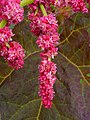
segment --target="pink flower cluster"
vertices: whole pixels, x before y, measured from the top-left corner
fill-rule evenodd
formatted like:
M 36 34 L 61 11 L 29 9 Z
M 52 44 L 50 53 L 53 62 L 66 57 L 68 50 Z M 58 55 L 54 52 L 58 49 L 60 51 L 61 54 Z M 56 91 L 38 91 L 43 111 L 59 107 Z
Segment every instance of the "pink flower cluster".
M 4 47 L 5 51 L 6 52 L 3 51 L 1 51 L 5 53 L 3 53 L 4 55 L 4 59 L 8 62 L 9 66 L 10 66 L 16 69 L 17 70 L 23 67 L 24 61 L 25 60 L 23 60 L 25 56 L 24 51 L 24 50 L 20 44 L 16 42 L 13 41 L 9 43 L 9 47 L 10 45 L 9 49 L 7 46 L 6 49 Z
M 18 69 L 23 67 L 25 54 L 24 55 L 24 50 L 20 44 L 11 40 L 13 39 L 11 38 L 13 35 L 12 30 L 11 30 L 7 27 L 3 27 L 5 28 L 0 29 L 0 55 L 4 57 L 4 59 L 8 62 L 9 66 L 14 67 L 12 68 Z
M 58 25 L 54 14 L 50 13 L 52 14 L 46 15 L 48 16 L 39 17 L 35 16 L 35 18 L 33 15 L 33 19 L 31 19 L 31 14 L 29 17 L 30 21 L 31 20 L 33 20 L 30 25 L 31 30 L 37 37 L 38 35 L 38 38 L 36 42 L 41 49 L 45 51 L 41 54 L 44 54 L 41 56 L 46 57 L 51 57 L 49 58 L 53 57 L 52 58 L 57 55 L 57 52 L 58 48 L 56 48 L 56 46 L 58 43 L 59 38 L 59 34 L 57 33 L 58 27 Z
M 9 25 L 14 24 L 16 24 L 22 21 L 23 17 L 23 12 L 24 12 L 23 8 L 20 8 L 20 0 L 1 0 L 0 3 L 1 7 L 0 5 L 0 21 L 3 20 L 3 19 L 7 21 L 7 23 L 6 27 L 2 28 L 0 28 L 0 56 L 3 56 L 6 61 L 8 62 L 9 66 L 14 67 L 12 68 L 18 69 L 23 67 L 25 54 L 24 55 L 24 50 L 20 44 L 16 42 L 12 41 L 12 36 L 14 36 L 14 33 L 13 35 L 11 28 L 10 30 Z
M 40 17 L 34 15 L 34 14 L 30 14 L 29 17 L 30 20 L 32 21 L 30 25 L 31 31 L 37 36 L 42 35 L 40 34 L 45 34 L 49 33 L 47 34 L 54 32 L 56 32 L 58 28 L 58 26 L 55 16 L 55 14 L 51 14 L 53 13 L 49 14 L 48 16 L 44 16 Z M 30 16 L 32 15 L 32 17 Z
M 23 19 L 23 17 L 24 9 L 20 7 L 20 0 L 1 0 L 0 3 L 0 20 L 4 19 L 8 21 L 8 25 L 12 24 L 16 24 L 22 21 Z
M 59 49 L 54 46 L 58 44 L 59 35 L 56 30 L 57 30 L 57 25 L 56 21 L 53 21 L 56 19 L 49 19 L 53 17 L 54 18 L 50 13 L 48 16 L 41 17 L 42 22 L 41 20 L 40 22 L 41 24 L 42 31 L 38 38 L 36 42 L 41 49 L 44 50 L 41 54 L 42 61 L 41 62 L 39 69 L 40 74 L 39 78 L 40 84 L 39 86 L 40 92 L 39 96 L 40 95 L 42 99 L 42 102 L 45 108 L 51 108 L 52 104 L 52 101 L 54 94 L 53 86 L 56 80 L 56 77 L 54 76 L 56 72 L 56 65 L 52 62 L 49 61 L 49 59 L 54 58 L 55 55 L 57 55 L 57 50 Z
M 12 41 L 11 37 L 15 35 L 11 32 L 13 31 L 8 28 L 10 27 L 5 27 L 2 29 L 0 29 L 0 45 L 4 44 L 6 42 Z
M 42 98 L 42 102 L 45 108 L 51 108 L 52 104 L 53 96 L 54 98 L 54 93 L 55 93 L 53 89 L 53 84 L 54 84 L 56 80 L 56 75 L 55 77 L 56 71 L 56 66 L 53 62 L 49 61 L 48 62 L 45 58 L 45 60 L 42 60 L 40 65 L 39 66 L 40 75 L 39 78 L 40 83 L 39 88 L 39 96 L 43 97 Z
M 11 31 L 9 27 L 3 27 L 5 28 L 0 28 L 0 55 L 3 56 L 7 53 L 7 46 L 10 41 L 12 41 L 12 38 L 11 37 L 15 35 L 12 33 L 12 29 Z
M 87 7 L 86 9 L 86 5 L 84 1 L 85 0 L 69 0 L 68 4 L 69 2 L 69 4 L 72 8 L 74 12 L 79 12 L 79 11 L 83 13 L 87 13 L 88 11 Z
M 52 61 L 51 63 L 51 58 L 55 58 L 53 57 L 57 55 L 58 48 L 56 48 L 57 43 L 58 45 L 59 35 L 57 31 L 58 31 L 58 26 L 57 21 L 55 15 L 56 14 L 50 13 L 46 16 L 43 16 L 40 10 L 38 10 L 38 13 L 36 15 L 34 14 L 36 9 L 38 6 L 38 4 L 42 3 L 46 9 L 46 11 L 48 7 L 49 9 L 51 3 L 55 4 L 53 0 L 47 1 L 49 0 L 43 1 L 45 0 L 38 1 L 40 0 L 35 0 L 33 4 L 29 6 L 31 10 L 28 16 L 28 17 L 31 22 L 30 27 L 32 32 L 38 37 L 36 42 L 38 45 L 38 46 L 44 51 L 40 53 L 42 60 L 40 65 L 39 66 L 39 74 L 40 72 L 39 79 L 39 96 L 41 96 L 42 100 L 42 102 L 45 108 L 51 108 L 52 104 L 53 96 L 54 98 L 54 93 L 55 93 L 53 89 L 53 86 L 56 80 L 56 76 L 55 76 L 57 69 L 56 71 L 56 66 Z M 47 2 L 48 4 L 47 8 L 46 7 L 46 6 Z

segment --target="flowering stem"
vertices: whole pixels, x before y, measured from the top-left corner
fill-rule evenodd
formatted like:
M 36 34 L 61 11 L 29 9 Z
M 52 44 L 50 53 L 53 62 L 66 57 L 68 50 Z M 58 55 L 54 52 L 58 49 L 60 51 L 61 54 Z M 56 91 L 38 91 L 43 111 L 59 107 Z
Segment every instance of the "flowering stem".
M 7 22 L 6 20 L 2 20 L 0 23 L 0 28 L 4 28 Z
M 44 16 L 47 16 L 47 13 L 43 5 L 44 4 L 41 4 L 39 5 L 42 12 Z
M 20 6 L 23 7 L 27 5 L 31 4 L 35 1 L 33 0 L 23 0 L 20 2 Z
M 42 5 L 44 4 L 41 4 L 39 5 L 42 12 L 44 16 L 47 16 L 47 13 L 44 6 Z M 48 61 L 51 61 L 51 58 L 48 58 Z

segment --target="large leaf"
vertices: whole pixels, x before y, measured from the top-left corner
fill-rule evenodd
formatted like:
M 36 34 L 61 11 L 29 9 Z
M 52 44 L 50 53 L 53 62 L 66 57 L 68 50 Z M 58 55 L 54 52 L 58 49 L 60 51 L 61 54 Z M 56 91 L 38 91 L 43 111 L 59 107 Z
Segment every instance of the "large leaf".
M 90 16 L 89 14 L 85 15 L 79 14 L 75 14 L 68 19 L 67 19 L 63 25 L 61 35 L 61 41 L 58 46 L 59 48 L 59 53 L 55 60 L 56 63 L 58 68 L 57 75 L 58 80 L 56 82 L 54 86 L 55 92 L 55 96 L 53 101 L 53 105 L 51 109 L 45 109 L 42 105 L 40 97 L 38 97 L 38 64 L 40 63 L 40 59 L 39 54 L 40 51 L 35 43 L 36 38 L 34 38 L 31 34 L 29 30 L 29 22 L 26 20 L 22 22 L 22 23 L 15 27 L 14 31 L 16 35 L 14 38 L 15 41 L 20 41 L 21 45 L 22 44 L 26 51 L 26 55 L 24 68 L 17 71 L 11 69 L 11 68 L 7 67 L 7 65 L 1 57 L 1 63 L 2 67 L 0 69 L 0 78 L 2 85 L 1 83 L 0 90 L 0 109 L 1 119 L 4 120 L 89 120 L 90 118 L 90 102 L 89 104 L 90 98 L 90 76 L 89 78 L 90 70 L 90 51 L 89 44 L 90 36 L 89 32 L 90 24 Z

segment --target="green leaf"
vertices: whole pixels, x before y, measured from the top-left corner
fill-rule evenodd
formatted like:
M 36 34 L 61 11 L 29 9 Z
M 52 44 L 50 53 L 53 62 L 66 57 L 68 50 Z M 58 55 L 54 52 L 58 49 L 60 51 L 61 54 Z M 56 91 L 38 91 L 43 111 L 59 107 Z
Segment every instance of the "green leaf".
M 84 83 L 83 82 L 83 79 L 80 79 L 80 84 Z
M 88 72 L 87 77 L 90 77 L 90 73 L 89 74 Z

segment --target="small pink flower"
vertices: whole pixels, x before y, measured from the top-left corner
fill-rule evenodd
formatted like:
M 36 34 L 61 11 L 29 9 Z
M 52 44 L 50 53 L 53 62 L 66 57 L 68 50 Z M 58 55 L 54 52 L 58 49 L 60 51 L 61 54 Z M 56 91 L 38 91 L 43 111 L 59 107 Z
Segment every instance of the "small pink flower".
M 57 31 L 58 31 L 58 26 L 57 21 L 55 15 L 56 14 L 51 13 L 46 16 L 42 16 L 42 15 L 39 10 L 38 12 L 35 16 L 34 12 L 35 12 L 39 2 L 43 3 L 44 6 L 47 11 L 46 6 L 47 1 L 48 1 L 49 5 L 48 3 L 49 7 L 50 7 L 51 2 L 53 1 L 54 2 L 53 0 L 51 1 L 51 0 L 50 1 L 46 0 L 46 1 L 44 0 L 35 0 L 33 4 L 29 6 L 31 10 L 31 11 L 28 16 L 29 20 L 31 21 L 30 25 L 31 31 L 32 32 L 37 36 L 38 36 L 38 38 L 36 42 L 38 45 L 43 51 L 40 55 L 42 59 L 41 64 L 39 66 L 39 74 L 40 72 L 39 79 L 39 96 L 41 96 L 42 100 L 42 104 L 43 104 L 45 108 L 51 108 L 52 104 L 53 96 L 54 98 L 54 93 L 55 93 L 53 89 L 53 86 L 56 80 L 57 79 L 55 75 L 57 70 L 56 71 L 56 66 L 52 61 L 51 63 L 50 59 L 57 55 L 58 48 L 56 48 L 57 43 L 58 45 L 59 35 Z

